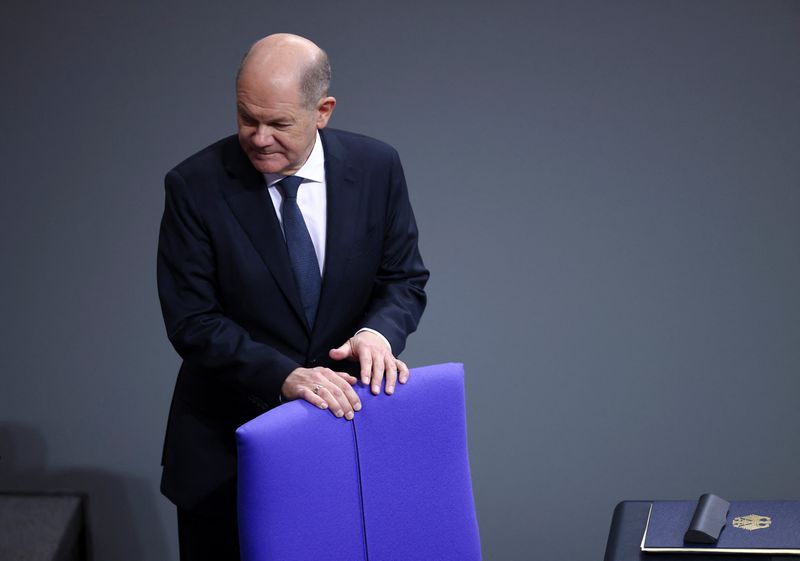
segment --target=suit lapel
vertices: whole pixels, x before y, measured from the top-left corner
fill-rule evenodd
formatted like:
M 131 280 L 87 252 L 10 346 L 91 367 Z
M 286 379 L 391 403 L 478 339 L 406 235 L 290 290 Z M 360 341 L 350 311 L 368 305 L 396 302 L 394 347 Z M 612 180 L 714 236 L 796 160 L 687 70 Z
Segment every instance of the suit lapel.
M 326 255 L 322 288 L 314 330 L 315 335 L 324 334 L 331 322 L 336 320 L 334 311 L 338 293 L 340 294 L 346 266 L 355 235 L 355 217 L 359 216 L 358 212 L 361 201 L 358 187 L 356 183 L 357 171 L 347 163 L 345 151 L 333 133 L 323 128 L 320 132 L 325 155 L 327 207 Z
M 269 270 L 286 298 L 290 303 L 299 320 L 308 329 L 282 231 L 266 188 L 263 175 L 254 168 L 240 147 L 237 140 L 229 144 L 223 156 L 225 168 L 235 179 L 232 183 L 232 189 L 223 189 L 223 194 L 230 208 Z

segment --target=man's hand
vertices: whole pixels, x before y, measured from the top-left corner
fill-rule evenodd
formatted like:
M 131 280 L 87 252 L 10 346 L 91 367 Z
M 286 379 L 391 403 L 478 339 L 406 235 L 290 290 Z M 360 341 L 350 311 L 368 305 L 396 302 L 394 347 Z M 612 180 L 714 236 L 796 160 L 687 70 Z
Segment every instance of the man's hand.
M 298 368 L 291 372 L 284 382 L 281 389 L 283 396 L 289 400 L 303 399 L 322 409 L 330 408 L 331 412 L 337 417 L 343 417 L 350 421 L 353 417 L 355 411 L 361 410 L 361 404 L 357 395 L 351 386 L 358 382 L 356 378 L 345 373 L 321 367 L 313 368 Z
M 360 374 L 362 383 L 371 385 L 371 390 L 374 395 L 378 395 L 384 375 L 386 379 L 385 393 L 390 396 L 394 391 L 396 382 L 403 384 L 407 382 L 409 375 L 409 371 L 405 363 L 394 357 L 384 341 L 379 336 L 367 331 L 362 331 L 351 338 L 337 349 L 330 350 L 329 357 L 335 360 L 349 359 L 360 363 Z

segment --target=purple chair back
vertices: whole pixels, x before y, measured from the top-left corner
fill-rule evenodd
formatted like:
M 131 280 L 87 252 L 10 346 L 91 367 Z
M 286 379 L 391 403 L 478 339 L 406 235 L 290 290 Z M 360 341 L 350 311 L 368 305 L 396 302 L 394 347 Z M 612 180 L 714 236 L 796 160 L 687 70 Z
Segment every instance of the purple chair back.
M 413 369 L 408 384 L 398 386 L 394 396 L 372 395 L 366 387 L 355 386 L 363 405 L 353 421 L 340 420 L 303 401 L 289 402 L 262 415 L 237 429 L 239 467 L 239 521 L 242 561 L 344 560 L 349 561 L 480 561 L 480 545 L 468 461 L 463 376 L 463 365 L 451 363 Z

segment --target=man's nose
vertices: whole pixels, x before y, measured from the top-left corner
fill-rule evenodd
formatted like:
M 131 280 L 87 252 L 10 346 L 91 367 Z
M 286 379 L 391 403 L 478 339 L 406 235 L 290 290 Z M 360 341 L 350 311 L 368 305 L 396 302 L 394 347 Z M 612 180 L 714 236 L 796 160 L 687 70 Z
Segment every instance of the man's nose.
M 253 140 L 253 142 L 259 146 L 267 146 L 271 144 L 273 140 L 273 133 L 272 128 L 267 126 L 261 123 L 257 128 Z

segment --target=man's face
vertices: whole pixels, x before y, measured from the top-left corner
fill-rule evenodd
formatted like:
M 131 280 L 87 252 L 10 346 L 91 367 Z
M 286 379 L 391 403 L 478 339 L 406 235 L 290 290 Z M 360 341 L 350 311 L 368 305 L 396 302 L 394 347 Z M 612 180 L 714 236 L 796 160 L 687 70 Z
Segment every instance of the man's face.
M 334 98 L 324 98 L 317 107 L 310 108 L 302 104 L 299 88 L 291 81 L 271 82 L 267 80 L 260 81 L 249 75 L 241 76 L 237 89 L 237 118 L 239 142 L 255 168 L 262 173 L 280 173 L 289 176 L 300 169 L 310 154 L 316 138 L 316 130 L 325 126 L 332 110 L 332 103 L 329 109 L 325 109 L 325 100 Z

